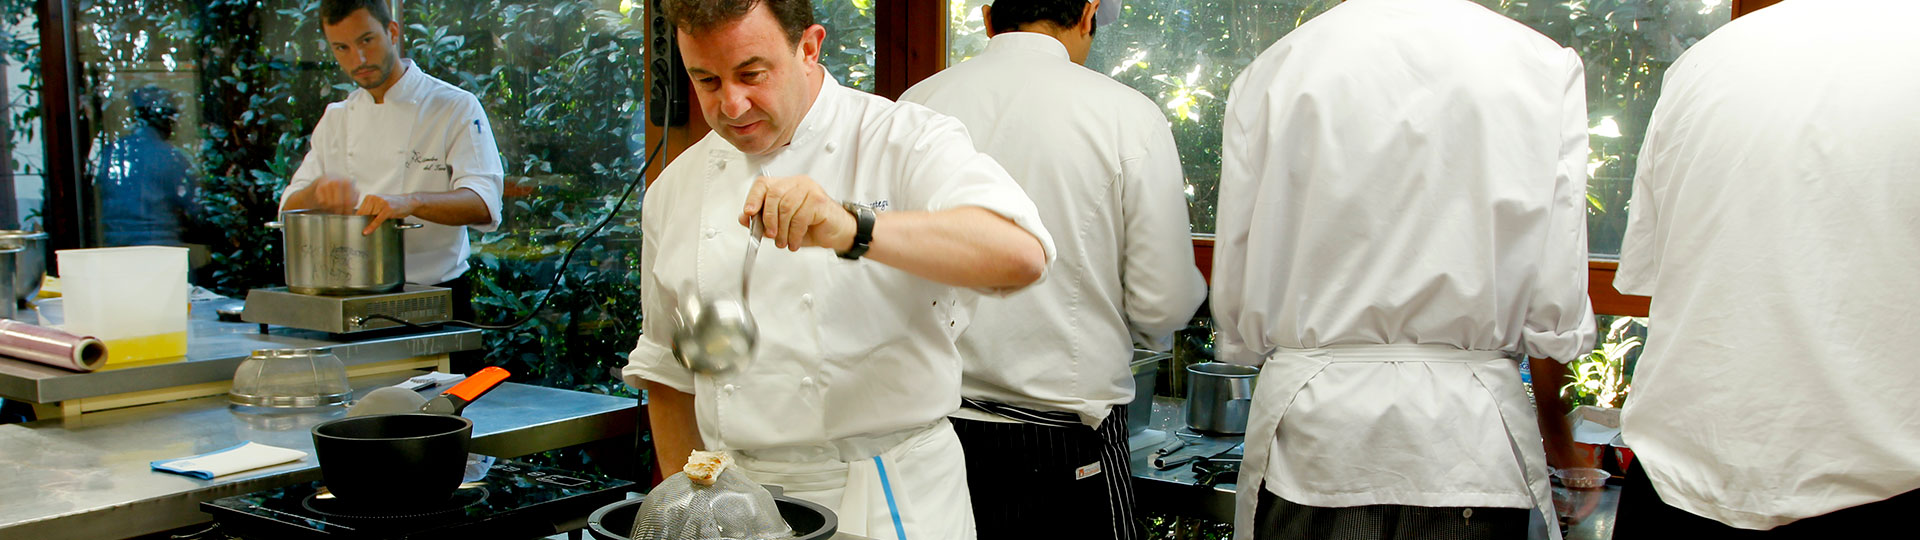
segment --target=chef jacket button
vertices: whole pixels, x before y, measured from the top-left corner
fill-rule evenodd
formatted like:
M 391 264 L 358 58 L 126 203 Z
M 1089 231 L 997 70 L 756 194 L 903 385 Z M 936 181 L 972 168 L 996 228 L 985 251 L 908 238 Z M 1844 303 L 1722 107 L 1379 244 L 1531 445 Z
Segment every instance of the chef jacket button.
M 706 238 L 711 239 L 717 237 L 718 232 L 716 229 L 709 227 L 704 230 L 704 234 Z
M 827 153 L 834 153 L 837 149 L 837 145 L 833 143 L 827 143 L 824 147 L 824 151 Z
M 801 380 L 802 385 L 811 386 L 815 383 L 814 382 L 813 378 L 809 377 L 804 377 Z
M 722 387 L 723 392 L 728 393 L 732 393 L 736 390 L 736 386 L 732 384 L 727 384 Z
M 812 298 L 810 293 L 800 295 L 800 299 L 803 306 L 811 306 Z

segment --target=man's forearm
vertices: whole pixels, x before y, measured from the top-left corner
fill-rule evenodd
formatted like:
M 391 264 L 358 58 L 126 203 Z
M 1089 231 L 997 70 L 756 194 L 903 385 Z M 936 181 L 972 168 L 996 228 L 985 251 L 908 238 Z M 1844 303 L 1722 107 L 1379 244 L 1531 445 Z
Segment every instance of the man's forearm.
M 281 211 L 289 211 L 316 208 L 318 205 L 317 201 L 313 195 L 313 183 L 288 194 L 280 207 Z
M 1550 358 L 1530 358 L 1529 363 L 1533 383 L 1538 422 L 1545 445 L 1550 466 L 1561 468 L 1573 466 L 1574 446 L 1566 416 L 1569 409 L 1560 395 L 1560 389 L 1568 379 L 1568 371 L 1563 364 Z
M 492 222 L 492 217 L 484 199 L 476 192 L 468 189 L 458 188 L 445 192 L 420 192 L 408 194 L 420 204 L 411 215 L 423 220 L 443 225 L 454 226 L 481 225 Z
M 974 288 L 1018 288 L 1036 282 L 1045 270 L 1045 253 L 1040 241 L 1024 229 L 995 213 L 979 207 L 965 207 L 935 212 L 889 212 L 880 214 L 875 223 L 870 249 L 864 257 L 933 281 L 955 286 Z
M 647 406 L 656 456 L 663 475 L 671 475 L 684 469 L 690 452 L 702 448 L 694 406 L 694 396 L 653 381 L 648 381 L 645 386 L 649 397 Z

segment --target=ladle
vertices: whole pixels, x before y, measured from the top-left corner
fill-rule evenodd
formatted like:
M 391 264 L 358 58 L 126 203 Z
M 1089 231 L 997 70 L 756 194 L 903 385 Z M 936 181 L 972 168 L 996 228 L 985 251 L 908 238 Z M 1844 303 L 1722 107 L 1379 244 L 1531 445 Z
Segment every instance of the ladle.
M 673 336 L 675 354 L 684 365 L 694 372 L 709 375 L 727 374 L 740 369 L 750 362 L 757 343 L 757 326 L 747 306 L 748 290 L 752 269 L 763 234 L 761 218 L 756 214 L 749 219 L 749 239 L 744 265 L 739 299 L 724 297 L 702 300 L 691 294 L 677 309 L 679 324 Z

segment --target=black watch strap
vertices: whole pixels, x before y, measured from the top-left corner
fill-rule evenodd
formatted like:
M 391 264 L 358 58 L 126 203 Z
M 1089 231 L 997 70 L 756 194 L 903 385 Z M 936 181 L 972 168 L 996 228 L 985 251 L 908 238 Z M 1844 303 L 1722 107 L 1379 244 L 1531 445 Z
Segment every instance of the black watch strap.
M 852 202 L 843 202 L 843 207 L 856 218 L 857 226 L 850 248 L 846 251 L 838 254 L 840 258 L 848 260 L 858 260 L 868 251 L 876 218 L 875 212 L 871 207 Z

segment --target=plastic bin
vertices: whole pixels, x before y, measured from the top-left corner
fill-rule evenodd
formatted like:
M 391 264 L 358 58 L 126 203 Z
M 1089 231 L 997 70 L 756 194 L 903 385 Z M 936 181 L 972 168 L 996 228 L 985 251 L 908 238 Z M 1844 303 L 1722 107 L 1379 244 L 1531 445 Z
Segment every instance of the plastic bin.
M 99 338 L 107 347 L 107 365 L 185 356 L 187 350 L 188 306 L 187 295 L 188 249 L 179 247 L 137 246 L 128 247 L 63 250 L 55 252 L 63 289 L 65 330 L 74 334 Z

